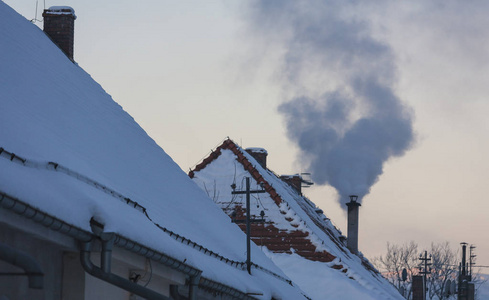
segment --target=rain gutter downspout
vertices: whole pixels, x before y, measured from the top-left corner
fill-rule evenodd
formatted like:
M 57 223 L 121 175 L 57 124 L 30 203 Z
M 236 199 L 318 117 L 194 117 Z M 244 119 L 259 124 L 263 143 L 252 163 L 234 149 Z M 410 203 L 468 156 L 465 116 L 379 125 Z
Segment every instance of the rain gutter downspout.
M 169 300 L 171 299 L 141 285 L 139 285 L 127 279 L 111 273 L 111 266 L 110 262 L 111 256 L 111 244 L 113 244 L 113 236 L 112 239 L 108 241 L 102 240 L 101 266 L 100 268 L 95 266 L 90 259 L 91 246 L 91 242 L 82 242 L 81 244 L 80 259 L 83 269 L 89 274 L 97 278 L 147 299 L 164 300 Z
M 190 277 L 189 283 L 189 296 L 187 297 L 180 294 L 178 290 L 178 285 L 170 285 L 170 296 L 175 300 L 196 300 L 196 291 L 197 291 L 200 280 L 200 276 L 201 275 L 197 276 Z
M 104 273 L 118 277 L 118 276 L 111 273 L 111 259 L 112 251 L 115 241 L 120 241 L 115 233 L 104 232 L 104 226 L 93 218 L 89 221 L 93 234 L 101 239 L 102 246 L 100 270 Z M 190 275 L 189 284 L 189 298 L 178 295 L 178 288 L 174 288 L 174 291 L 179 298 L 187 300 L 196 300 L 196 293 L 200 279 L 201 270 L 194 269 L 187 265 L 174 260 L 168 257 L 164 262 L 164 264 L 169 265 L 178 270 Z M 122 280 L 117 280 L 118 286 L 133 293 L 149 299 L 170 299 L 166 297 L 124 278 L 119 278 Z M 96 266 L 90 266 L 91 261 L 86 261 L 86 258 L 90 259 L 90 254 L 84 256 L 84 253 L 81 253 L 81 257 L 82 265 L 86 271 L 90 274 L 89 269 L 91 271 Z M 86 247 L 82 246 L 82 251 L 90 250 L 90 244 Z M 148 251 L 146 251 L 145 255 L 149 255 Z
M 28 276 L 28 282 L 29 288 L 36 289 L 43 289 L 43 281 L 44 275 L 38 263 L 29 255 L 9 246 L 5 244 L 0 242 L 0 259 L 8 263 L 18 267 L 24 270 L 26 274 L 14 274 L 17 275 L 24 275 Z
M 170 290 L 169 288 L 171 298 L 174 300 L 188 300 L 188 298 L 184 296 L 181 295 L 178 290 L 178 285 L 170 285 Z
M 198 288 L 199 283 L 201 278 L 200 273 L 198 276 L 194 276 L 190 277 L 189 284 L 189 300 L 196 300 L 196 292 Z
M 50 215 L 34 207 L 8 195 L 0 190 L 0 208 L 4 208 L 44 226 L 54 231 L 60 232 L 77 240 L 84 244 L 91 242 L 93 234 L 89 232 L 76 227 Z M 184 263 L 174 259 L 164 254 L 142 245 L 119 235 L 115 235 L 114 245 L 155 261 L 187 275 L 191 278 L 200 276 L 202 271 L 194 268 Z M 252 300 L 257 298 L 248 295 L 236 289 L 203 277 L 198 281 L 198 286 L 205 289 L 209 289 L 226 294 L 239 299 Z

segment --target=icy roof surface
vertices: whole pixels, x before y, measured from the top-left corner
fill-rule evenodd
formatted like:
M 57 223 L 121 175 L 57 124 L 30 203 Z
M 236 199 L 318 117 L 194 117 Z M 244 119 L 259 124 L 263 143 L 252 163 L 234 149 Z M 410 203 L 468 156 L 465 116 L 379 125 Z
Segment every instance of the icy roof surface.
M 221 282 L 245 292 L 263 292 L 263 299 L 269 299 L 272 295 L 284 299 L 301 299 L 300 291 L 281 280 L 258 270 L 253 270 L 253 276 L 249 276 L 246 271 L 231 266 L 177 241 L 155 226 L 154 222 L 231 260 L 242 261 L 246 259 L 244 234 L 230 223 L 229 219 L 187 176 L 178 166 L 112 98 L 82 69 L 67 58 L 50 40 L 45 34 L 0 1 L 0 97 L 2 104 L 0 111 L 0 147 L 23 159 L 10 159 L 0 154 L 0 190 L 84 230 L 90 231 L 89 221 L 92 216 L 104 224 L 106 231 L 112 231 L 183 261 L 203 271 L 202 276 Z M 286 276 L 255 246 L 252 250 L 254 262 L 280 275 Z M 146 208 L 152 222 L 139 210 L 120 200 L 128 198 Z
M 267 251 L 267 255 L 296 283 L 313 299 L 343 299 L 403 299 L 390 283 L 377 273 L 367 269 L 364 264 L 370 264 L 365 259 L 351 253 L 339 239 L 341 234 L 331 222 L 323 214 L 312 201 L 302 196 L 293 188 L 278 177 L 272 172 L 264 168 L 248 153 L 236 145 L 238 149 L 280 196 L 283 201 L 280 205 L 280 210 L 288 212 L 285 216 L 292 219 L 291 223 L 299 225 L 298 229 L 308 233 L 311 240 L 316 247 L 318 251 L 327 251 L 337 258 L 331 263 L 324 263 L 311 261 L 297 255 L 279 254 Z M 194 179 L 200 186 L 204 186 L 209 194 L 224 198 L 223 195 L 230 194 L 229 185 L 233 182 L 240 183 L 244 176 L 250 177 L 250 173 L 243 168 L 242 163 L 238 162 L 237 157 L 231 150 L 221 149 L 221 154 L 201 169 L 194 172 Z M 290 230 L 295 230 L 288 224 L 284 224 L 284 216 L 279 213 L 273 213 L 272 207 L 264 207 L 270 217 L 279 228 Z M 334 264 L 343 265 L 346 273 L 330 268 Z M 264 206 L 274 201 L 266 201 L 267 194 L 262 194 L 261 199 Z M 261 208 L 256 208 L 252 205 L 251 214 L 258 214 Z M 252 178 L 251 187 L 259 186 L 257 182 Z M 215 199 L 218 203 L 225 200 Z M 214 186 L 219 192 L 213 191 Z M 326 232 L 323 228 L 327 228 Z

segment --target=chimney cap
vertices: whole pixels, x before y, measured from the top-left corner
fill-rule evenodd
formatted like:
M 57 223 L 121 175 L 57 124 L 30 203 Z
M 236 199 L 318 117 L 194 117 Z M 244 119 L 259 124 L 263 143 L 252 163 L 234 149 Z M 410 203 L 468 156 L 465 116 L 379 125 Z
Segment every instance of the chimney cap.
M 302 176 L 299 174 L 295 174 L 291 175 L 281 175 L 280 177 L 285 179 L 298 178 L 302 179 Z
M 76 18 L 75 11 L 72 7 L 68 6 L 52 6 L 45 10 L 44 9 L 44 14 L 55 15 L 72 15 L 75 20 Z
M 262 153 L 267 155 L 268 153 L 266 149 L 257 147 L 249 147 L 245 149 L 247 152 L 258 153 Z
M 361 203 L 357 201 L 358 197 L 357 195 L 352 195 L 348 196 L 350 197 L 350 202 L 347 202 L 346 205 L 349 209 L 352 208 L 361 206 Z

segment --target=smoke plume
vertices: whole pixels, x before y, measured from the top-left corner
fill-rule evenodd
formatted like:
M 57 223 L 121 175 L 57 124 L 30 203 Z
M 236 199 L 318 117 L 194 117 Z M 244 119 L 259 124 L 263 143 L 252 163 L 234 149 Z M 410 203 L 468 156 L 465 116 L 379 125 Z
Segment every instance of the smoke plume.
M 355 194 L 361 198 L 367 194 L 383 172 L 383 165 L 389 158 L 403 155 L 413 143 L 412 113 L 401 101 L 394 90 L 397 79 L 395 61 L 391 48 L 374 37 L 368 23 L 361 14 L 361 1 L 277 1 L 254 1 L 249 17 L 255 34 L 268 43 L 276 43 L 277 52 L 283 54 L 280 69 L 284 91 L 288 98 L 279 107 L 279 112 L 284 116 L 289 138 L 299 146 L 301 162 L 305 164 L 317 184 L 329 184 L 338 190 L 342 203 L 348 200 L 348 195 Z

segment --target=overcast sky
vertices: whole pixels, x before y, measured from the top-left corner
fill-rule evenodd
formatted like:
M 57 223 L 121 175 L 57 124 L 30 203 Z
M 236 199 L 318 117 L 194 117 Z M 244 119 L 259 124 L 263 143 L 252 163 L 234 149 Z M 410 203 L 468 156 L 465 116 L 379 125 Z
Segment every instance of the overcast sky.
M 300 56 L 301 77 L 290 75 L 290 47 L 297 46 L 296 53 L 300 53 L 302 43 L 291 43 L 298 20 L 315 20 L 316 25 L 332 26 L 331 16 L 364 26 L 361 33 L 385 49 L 380 54 L 388 54 L 392 75 L 389 86 L 413 119 L 414 140 L 403 154 L 387 160 L 382 173 L 361 206 L 359 248 L 368 258 L 384 252 L 387 241 L 399 243 L 415 240 L 421 245 L 448 240 L 456 249 L 462 241 L 477 245 L 478 264 L 489 265 L 489 205 L 486 193 L 489 170 L 489 102 L 487 98 L 489 94 L 489 1 L 473 1 L 470 5 L 459 1 L 414 1 L 406 2 L 378 1 L 369 4 L 341 1 L 316 1 L 291 10 L 272 0 L 267 8 L 254 2 L 218 1 L 73 1 L 57 2 L 46 0 L 46 5 L 68 5 L 74 8 L 78 17 L 75 24 L 75 59 L 148 133 L 185 171 L 194 166 L 228 135 L 244 147 L 258 146 L 268 149 L 268 167 L 280 174 L 304 173 L 308 168 L 296 143 L 288 138 L 285 115 L 277 107 L 297 96 L 317 96 L 338 83 L 346 64 L 324 64 Z M 325 212 L 346 235 L 346 219 L 335 189 L 327 185 L 307 189 L 305 194 Z M 4 1 L 28 19 L 35 18 L 36 0 Z M 347 76 L 358 76 L 371 73 L 355 66 Z M 44 2 L 39 0 L 39 20 Z M 315 41 L 315 34 L 310 32 L 309 41 Z M 325 47 L 325 54 L 330 54 L 331 48 Z

